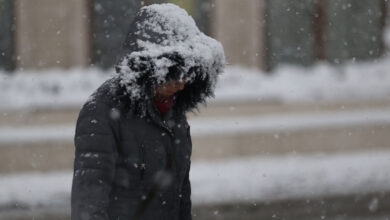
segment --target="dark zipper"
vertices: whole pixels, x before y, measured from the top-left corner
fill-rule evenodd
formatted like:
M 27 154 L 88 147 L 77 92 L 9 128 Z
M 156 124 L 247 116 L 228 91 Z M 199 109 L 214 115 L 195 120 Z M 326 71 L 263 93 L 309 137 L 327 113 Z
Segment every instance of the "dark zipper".
M 174 137 L 173 131 L 169 128 L 165 120 L 162 120 L 162 122 L 161 127 L 162 127 L 167 130 L 169 134 L 171 137 L 172 140 L 172 137 Z
M 139 164 L 140 168 L 140 176 L 141 180 L 144 180 L 144 177 L 146 168 L 145 153 L 145 148 L 144 144 L 141 144 L 140 151 L 141 163 Z

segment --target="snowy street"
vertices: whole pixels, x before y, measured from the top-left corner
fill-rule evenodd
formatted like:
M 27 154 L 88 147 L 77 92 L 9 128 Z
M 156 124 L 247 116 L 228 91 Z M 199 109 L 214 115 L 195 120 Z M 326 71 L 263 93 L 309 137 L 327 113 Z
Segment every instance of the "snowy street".
M 210 219 L 281 219 L 296 216 L 290 219 L 388 220 L 384 217 L 389 216 L 390 172 L 384 167 L 390 167 L 390 156 L 388 135 L 390 122 L 390 109 L 388 101 L 380 101 L 301 103 L 279 104 L 275 103 L 237 102 L 214 103 L 207 108 L 202 108 L 200 115 L 189 115 L 194 147 L 191 175 L 195 219 L 203 220 Z M 34 218 L 45 220 L 69 219 L 69 204 L 72 173 L 74 125 L 78 112 L 73 109 L 32 111 L 5 111 L 1 118 L 0 135 L 1 150 L 0 201 L 0 219 L 9 220 L 21 220 Z
M 313 0 L 297 1 L 275 0 L 240 1 L 234 0 L 119 0 L 115 1 L 93 0 L 76 1 L 58 0 L 0 0 L 0 220 L 94 220 L 98 219 L 199 220 L 390 220 L 390 0 Z
M 195 219 L 203 220 L 210 219 L 282 219 L 298 219 L 307 220 L 322 219 L 357 220 L 387 220 L 390 208 L 390 171 L 385 167 L 390 167 L 389 135 L 390 111 L 388 102 L 370 102 L 285 104 L 229 103 L 214 104 L 202 109 L 200 115 L 189 115 L 194 147 L 191 175 Z M 42 110 L 27 112 L 8 111 L 7 116 L 3 115 L 0 130 L 1 155 L 0 196 L 0 219 L 9 220 L 21 220 L 34 218 L 45 220 L 69 219 L 69 208 L 70 190 L 72 175 L 74 122 L 78 112 L 74 110 Z
M 270 215 L 272 211 L 279 210 L 277 216 L 289 215 L 306 216 L 308 220 L 320 217 L 312 215 L 333 216 L 345 212 L 347 217 L 353 215 L 358 210 L 368 216 L 390 215 L 389 193 L 390 189 L 390 169 L 383 169 L 390 166 L 390 151 L 383 151 L 374 153 L 364 152 L 340 155 L 330 154 L 303 156 L 256 157 L 209 162 L 203 161 L 194 162 L 191 173 L 193 192 L 193 202 L 195 207 L 206 207 L 198 210 L 200 216 L 205 216 L 197 219 L 211 219 L 210 214 L 216 218 L 225 215 L 226 219 L 234 219 L 228 215 L 248 215 L 248 219 L 258 219 L 259 215 L 263 216 Z M 70 188 L 72 175 L 70 171 L 65 172 L 35 173 L 1 175 L 0 183 L 0 217 L 22 212 L 23 214 L 35 213 L 40 210 L 43 215 L 49 215 L 51 211 L 61 209 L 68 210 Z M 341 216 L 337 219 L 349 219 Z M 342 204 L 344 200 L 350 204 Z M 58 214 L 67 214 L 59 211 Z M 263 211 L 268 208 L 269 206 L 269 211 Z
M 312 153 L 341 153 L 359 151 L 372 151 L 388 149 L 390 126 L 390 108 L 388 102 L 385 100 L 381 102 L 338 103 L 320 104 L 276 104 L 246 103 L 215 104 L 202 109 L 199 116 L 190 115 L 191 133 L 193 137 L 193 160 L 233 158 L 239 156 L 255 156 Z M 0 172 L 13 172 L 67 170 L 72 167 L 74 150 L 73 139 L 75 122 L 78 114 L 77 110 L 43 110 L 39 111 L 23 112 L 11 111 L 0 116 L 0 165 Z

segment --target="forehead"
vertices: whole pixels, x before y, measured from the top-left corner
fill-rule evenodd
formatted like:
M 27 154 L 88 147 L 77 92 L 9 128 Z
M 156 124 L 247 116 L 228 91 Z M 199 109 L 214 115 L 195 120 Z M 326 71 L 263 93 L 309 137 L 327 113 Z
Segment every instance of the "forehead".
M 183 79 L 174 79 L 168 80 L 164 83 L 167 84 L 173 84 L 182 83 L 186 83 L 186 81 L 183 77 Z

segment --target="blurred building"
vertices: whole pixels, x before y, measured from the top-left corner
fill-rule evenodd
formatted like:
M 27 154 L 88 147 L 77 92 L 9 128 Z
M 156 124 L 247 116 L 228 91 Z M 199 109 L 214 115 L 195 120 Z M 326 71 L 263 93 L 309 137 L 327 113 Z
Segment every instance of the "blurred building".
M 347 60 L 365 60 L 380 57 L 385 51 L 383 36 L 387 11 L 387 0 L 306 0 L 299 1 L 271 0 L 152 0 L 145 1 L 131 0 L 117 0 L 113 1 L 99 0 L 0 0 L 0 68 L 8 70 L 22 69 L 68 68 L 78 66 L 87 67 L 91 65 L 106 68 L 112 67 L 116 60 L 116 56 L 133 17 L 137 10 L 143 5 L 154 3 L 171 2 L 182 6 L 193 16 L 201 30 L 221 41 L 224 46 L 228 62 L 232 64 L 269 70 L 285 63 L 309 66 L 318 60 L 325 60 L 337 64 Z

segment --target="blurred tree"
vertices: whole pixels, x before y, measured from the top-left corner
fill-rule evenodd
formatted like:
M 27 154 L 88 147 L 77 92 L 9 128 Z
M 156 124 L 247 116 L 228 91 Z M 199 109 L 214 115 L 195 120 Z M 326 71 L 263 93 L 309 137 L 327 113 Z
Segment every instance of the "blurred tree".
M 382 55 L 384 50 L 384 41 L 383 37 L 385 20 L 386 18 L 387 0 L 304 0 L 300 1 L 268 0 L 267 3 L 267 57 L 268 69 L 272 69 L 283 63 L 305 65 L 305 66 L 313 64 L 317 59 L 325 59 L 332 63 L 341 63 L 346 60 L 362 60 L 376 58 Z
M 168 0 L 164 1 L 167 2 L 175 4 L 185 9 L 194 19 L 197 24 L 197 25 L 201 31 L 207 34 L 210 34 L 210 18 L 211 8 L 212 10 L 211 4 L 212 4 L 210 0 Z
M 0 69 L 4 69 L 9 71 L 14 69 L 14 42 L 13 35 L 14 31 L 13 8 L 13 0 L 0 0 Z
M 185 9 L 186 9 L 189 14 L 194 15 L 194 13 L 197 13 L 195 2 L 194 0 L 169 0 L 166 2 L 169 2 L 177 5 Z
M 384 10 L 386 6 L 383 0 L 328 0 L 326 7 L 326 17 L 327 22 L 325 28 L 325 34 L 324 38 L 326 46 L 325 53 L 328 60 L 333 63 L 339 63 L 345 60 L 352 59 L 361 60 L 378 57 L 382 54 L 384 49 L 383 40 L 383 29 L 385 17 Z
M 266 15 L 267 23 L 267 37 L 268 45 L 267 49 L 268 59 L 268 68 L 271 69 L 276 67 L 282 63 L 305 65 L 305 66 L 313 64 L 316 59 L 316 37 L 315 33 L 316 9 L 317 0 L 288 1 L 283 0 L 269 0 L 267 3 L 267 11 Z
M 92 0 L 92 63 L 104 69 L 112 67 L 115 63 L 123 41 L 124 41 L 126 34 L 135 14 L 141 6 L 141 1 L 135 0 L 118 0 L 114 1 L 98 0 Z

